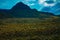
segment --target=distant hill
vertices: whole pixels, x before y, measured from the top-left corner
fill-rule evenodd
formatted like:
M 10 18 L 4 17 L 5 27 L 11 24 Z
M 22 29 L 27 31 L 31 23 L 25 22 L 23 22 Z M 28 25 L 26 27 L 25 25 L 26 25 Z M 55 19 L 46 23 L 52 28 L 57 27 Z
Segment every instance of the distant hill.
M 44 12 L 40 12 L 35 9 L 31 9 L 30 7 L 26 5 L 21 2 L 17 3 L 14 7 L 11 8 L 13 9 L 8 10 L 0 9 L 0 18 L 48 18 L 52 16 L 56 16 L 52 13 Z
M 0 9 L 0 18 L 9 18 L 9 10 L 4 9 Z M 10 16 L 11 18 L 11 15 Z

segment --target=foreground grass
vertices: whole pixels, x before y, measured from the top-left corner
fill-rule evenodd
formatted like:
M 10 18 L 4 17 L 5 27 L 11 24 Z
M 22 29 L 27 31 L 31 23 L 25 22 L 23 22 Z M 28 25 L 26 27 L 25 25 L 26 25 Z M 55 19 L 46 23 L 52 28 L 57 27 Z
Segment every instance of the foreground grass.
M 0 19 L 0 40 L 60 40 L 60 19 L 58 18 L 53 18 L 47 19 L 49 18 L 44 19 L 34 18 L 9 18 L 7 19 Z

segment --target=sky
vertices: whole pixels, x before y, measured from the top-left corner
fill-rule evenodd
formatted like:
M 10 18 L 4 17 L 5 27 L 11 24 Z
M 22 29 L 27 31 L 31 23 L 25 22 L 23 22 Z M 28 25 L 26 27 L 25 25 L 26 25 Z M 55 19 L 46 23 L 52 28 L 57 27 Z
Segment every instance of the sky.
M 59 5 L 60 1 L 60 0 L 0 0 L 0 9 L 10 9 L 19 2 L 22 2 L 27 5 L 31 8 L 33 9 L 37 9 L 39 11 L 50 12 L 54 13 L 55 14 L 60 14 L 60 5 L 59 7 L 60 3 Z M 56 7 L 56 5 L 57 5 L 57 6 Z M 47 9 L 47 10 L 46 11 L 46 9 Z M 48 10 L 49 10 L 50 11 L 48 11 Z

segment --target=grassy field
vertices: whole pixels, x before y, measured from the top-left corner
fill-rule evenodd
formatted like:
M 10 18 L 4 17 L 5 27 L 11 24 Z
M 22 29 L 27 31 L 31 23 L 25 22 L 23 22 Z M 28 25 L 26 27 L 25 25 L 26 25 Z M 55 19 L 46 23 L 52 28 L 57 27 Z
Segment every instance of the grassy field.
M 56 17 L 54 18 L 47 18 L 43 19 L 35 18 L 10 18 L 4 19 L 0 19 L 0 40 L 60 40 L 60 18 Z

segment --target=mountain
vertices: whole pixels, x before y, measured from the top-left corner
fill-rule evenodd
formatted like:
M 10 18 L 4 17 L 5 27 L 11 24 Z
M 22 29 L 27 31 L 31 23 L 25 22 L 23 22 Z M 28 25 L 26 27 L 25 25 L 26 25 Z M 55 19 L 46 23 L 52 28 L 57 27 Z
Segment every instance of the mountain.
M 48 18 L 52 16 L 56 16 L 52 13 L 44 12 L 37 11 L 36 9 L 32 9 L 28 6 L 24 4 L 21 2 L 17 3 L 14 7 L 11 8 L 13 9 L 7 10 L 2 9 L 2 11 L 0 8 L 0 18 Z

